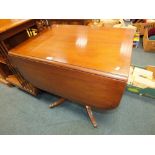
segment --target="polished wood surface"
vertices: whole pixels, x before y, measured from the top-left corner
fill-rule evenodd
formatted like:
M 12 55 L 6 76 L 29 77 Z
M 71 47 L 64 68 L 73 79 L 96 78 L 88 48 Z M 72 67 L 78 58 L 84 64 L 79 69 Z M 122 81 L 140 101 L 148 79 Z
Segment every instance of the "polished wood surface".
M 95 129 L 97 126 L 97 124 L 94 116 L 93 115 L 92 111 L 90 106 L 86 106 L 86 110 L 90 119 L 90 120 L 94 127 Z
M 0 19 L 0 33 L 1 33 L 13 28 L 25 23 L 26 22 L 30 21 L 30 19 Z
M 77 70 L 79 69 L 72 69 L 68 67 L 64 66 L 60 66 L 56 64 L 47 63 L 39 61 L 35 61 L 32 59 L 27 59 L 20 57 L 12 56 L 11 55 L 12 63 L 16 65 L 16 66 L 25 78 L 35 86 L 41 89 L 65 98 L 72 101 L 86 105 L 87 105 L 100 108 L 113 108 L 117 106 L 123 93 L 126 83 L 125 81 L 115 79 L 104 76 L 97 75 L 93 73 Z
M 22 56 L 27 57 L 37 58 L 46 61 L 48 61 L 67 64 L 69 65 L 81 67 L 85 68 L 99 71 L 122 76 L 126 78 L 128 75 L 129 70 L 132 47 L 130 45 L 132 44 L 133 32 L 132 30 L 124 29 L 102 28 L 91 28 L 87 26 L 80 26 L 58 25 L 49 30 L 48 30 L 39 36 L 33 39 L 33 41 L 29 40 L 18 46 L 11 51 L 11 53 Z
M 60 98 L 60 99 L 54 102 L 49 105 L 49 108 L 53 108 L 60 105 L 65 102 L 65 99 L 64 98 Z
M 12 62 L 19 70 L 25 78 L 35 86 L 46 91 L 63 97 L 66 99 L 80 103 L 87 106 L 106 109 L 115 108 L 119 103 L 125 88 L 128 76 L 132 47 L 133 31 L 128 29 L 94 28 L 83 26 L 69 26 L 65 25 L 61 26 L 57 25 L 37 36 L 21 44 L 10 51 L 9 55 Z

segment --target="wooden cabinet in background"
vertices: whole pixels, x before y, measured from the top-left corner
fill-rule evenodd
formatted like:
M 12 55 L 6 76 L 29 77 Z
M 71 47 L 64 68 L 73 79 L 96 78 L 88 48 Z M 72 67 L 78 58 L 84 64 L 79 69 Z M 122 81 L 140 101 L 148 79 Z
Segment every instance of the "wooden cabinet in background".
M 35 20 L 25 19 L 0 19 L 0 81 L 9 85 L 11 85 L 11 84 L 20 88 L 34 95 L 37 93 L 37 89 L 30 84 L 30 83 L 26 81 L 20 73 L 11 63 L 8 58 L 8 56 L 9 50 L 13 48 L 22 42 L 30 38 L 29 37 L 28 33 L 26 32 L 31 30 L 28 29 L 30 28 L 36 25 L 36 24 Z

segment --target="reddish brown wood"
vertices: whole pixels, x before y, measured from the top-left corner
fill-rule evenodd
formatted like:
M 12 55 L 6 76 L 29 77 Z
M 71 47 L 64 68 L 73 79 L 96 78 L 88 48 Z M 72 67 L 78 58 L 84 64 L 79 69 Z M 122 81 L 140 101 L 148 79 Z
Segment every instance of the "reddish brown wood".
M 92 23 L 92 19 L 48 19 L 49 25 L 57 24 L 61 24 L 74 25 L 88 25 L 91 21 Z
M 13 74 L 17 79 L 19 81 L 14 83 L 15 86 L 17 86 L 17 83 L 19 83 L 18 87 L 23 87 L 23 89 L 34 95 L 37 91 L 36 88 L 33 87 L 32 84 L 28 83 L 22 76 L 18 71 L 10 62 L 8 58 L 8 51 L 11 47 L 12 48 L 18 44 L 19 44 L 25 40 L 28 39 L 28 35 L 27 34 L 26 29 L 35 25 L 35 20 L 29 20 L 23 19 L 25 20 L 19 19 L 0 19 L 0 58 L 4 58 L 0 62 L 1 63 L 5 64 L 7 66 L 4 68 L 8 68 L 11 72 L 10 76 L 11 75 Z M 15 78 L 11 79 L 9 78 L 9 81 L 11 81 L 12 85 L 14 81 L 17 81 L 13 79 Z M 7 70 L 1 67 L 1 70 L 3 69 L 4 74 Z M 7 79 L 7 77 L 4 78 Z M 0 73 L 1 75 L 1 72 Z
M 0 63 L 0 74 L 3 79 L 4 79 L 9 75 L 11 74 L 10 70 L 6 67 L 7 66 L 2 63 Z
M 11 49 L 17 45 L 23 42 L 28 39 L 29 39 L 29 37 L 26 30 L 22 31 L 16 34 L 11 37 L 7 38 L 4 42 L 6 46 L 8 49 L 8 50 Z
M 86 106 L 86 110 L 90 119 L 90 120 L 94 127 L 95 129 L 97 126 L 97 124 L 94 116 L 93 115 L 92 111 L 90 106 Z
M 0 19 L 0 41 L 4 40 L 13 36 L 14 35 L 15 35 L 20 32 L 30 27 L 35 25 L 35 20 L 29 19 Z
M 10 51 L 10 57 L 13 63 L 19 70 L 25 78 L 35 86 L 46 91 L 50 92 L 76 102 L 93 107 L 106 109 L 115 108 L 119 103 L 125 88 L 128 76 L 130 64 L 132 47 L 133 31 L 129 29 L 98 28 L 92 28 L 87 26 L 57 25 L 50 29 L 31 39 L 26 41 Z
M 39 61 L 36 62 L 32 60 L 26 59 L 19 57 L 13 57 L 12 55 L 12 62 L 18 66 L 19 70 L 26 79 L 31 82 L 35 86 L 46 91 L 53 93 L 73 101 L 80 102 L 87 105 L 94 106 L 101 108 L 110 108 L 115 107 L 117 106 L 119 102 L 125 87 L 126 83 L 125 81 L 115 79 L 106 77 L 107 76 L 102 76 L 84 71 L 82 71 L 75 69 L 67 68 L 69 67 L 60 66 Z
M 9 87 L 13 87 L 13 85 L 3 78 L 2 78 L 0 74 L 0 83 L 2 83 L 8 85 Z
M 28 92 L 32 94 L 30 95 L 32 95 L 36 96 L 39 92 L 39 90 L 34 88 L 33 90 L 33 87 L 30 89 L 28 91 L 26 86 L 24 87 L 21 85 L 15 76 L 16 75 L 10 75 L 6 78 L 7 82 L 9 82 L 10 85 L 8 86 L 12 85 L 10 86 L 15 86 L 20 89 Z M 27 85 L 27 83 L 24 84 Z
M 0 33 L 8 30 L 18 26 L 27 22 L 29 21 L 27 20 L 32 21 L 29 19 L 1 19 L 0 22 Z
M 57 25 L 49 30 L 34 38 L 28 40 L 18 47 L 13 49 L 14 54 L 19 55 L 26 57 L 30 57 L 40 59 L 47 61 L 47 57 L 51 57 L 53 61 L 61 64 L 72 65 L 99 71 L 101 72 L 113 74 L 123 76 L 128 76 L 128 72 L 129 70 L 132 47 L 131 46 L 134 32 L 132 30 L 124 29 L 99 28 L 91 28 L 87 26 L 83 26 Z M 31 46 L 31 51 L 30 49 Z
M 63 98 L 62 98 L 58 99 L 58 100 L 54 102 L 49 105 L 49 108 L 53 108 L 60 105 L 61 104 L 66 100 Z

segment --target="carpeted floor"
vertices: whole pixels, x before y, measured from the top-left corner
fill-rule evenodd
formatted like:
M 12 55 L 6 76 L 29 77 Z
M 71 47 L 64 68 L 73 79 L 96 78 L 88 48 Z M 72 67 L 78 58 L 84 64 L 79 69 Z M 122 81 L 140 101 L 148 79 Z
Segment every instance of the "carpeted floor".
M 34 97 L 16 88 L 10 88 L 5 85 L 0 84 L 0 134 L 4 135 L 5 134 L 155 134 L 155 99 L 153 99 L 126 92 L 124 94 L 119 107 L 115 109 L 110 111 L 94 112 L 98 124 L 98 128 L 94 129 L 90 122 L 86 112 L 84 108 L 79 105 L 70 102 L 66 102 L 60 106 L 51 110 L 47 106 L 53 101 L 57 99 L 56 97 L 50 94 L 46 93 L 41 94 L 37 97 Z M 151 65 L 155 65 L 155 53 L 147 53 L 143 51 L 142 47 L 137 49 L 133 49 L 132 63 L 136 65 L 142 66 Z

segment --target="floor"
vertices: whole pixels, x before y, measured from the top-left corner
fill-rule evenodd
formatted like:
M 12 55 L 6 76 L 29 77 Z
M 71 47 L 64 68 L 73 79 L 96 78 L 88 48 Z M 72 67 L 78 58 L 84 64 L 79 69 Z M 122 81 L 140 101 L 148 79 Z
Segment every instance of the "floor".
M 90 134 L 94 135 L 99 134 L 111 135 L 116 134 L 155 134 L 155 100 L 147 97 L 140 96 L 127 92 L 125 92 L 123 96 L 119 107 L 113 110 L 109 111 L 95 111 L 94 114 L 96 118 L 99 127 L 95 129 L 90 122 L 86 112 L 84 108 L 79 105 L 67 101 L 59 107 L 52 109 L 48 109 L 48 105 L 53 101 L 57 100 L 56 96 L 49 94 L 44 92 L 37 97 L 34 97 L 16 88 L 10 88 L 0 83 L 0 134 L 4 135 L 7 134 L 36 134 L 51 134 L 57 135 L 68 134 L 66 135 L 72 134 L 76 135 L 79 134 L 83 135 Z M 132 64 L 142 66 L 151 65 L 155 65 L 155 53 L 146 53 L 141 46 L 141 48 L 133 49 Z

